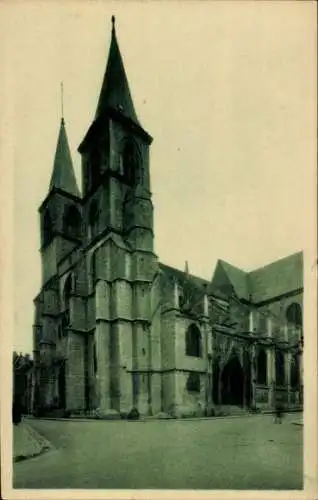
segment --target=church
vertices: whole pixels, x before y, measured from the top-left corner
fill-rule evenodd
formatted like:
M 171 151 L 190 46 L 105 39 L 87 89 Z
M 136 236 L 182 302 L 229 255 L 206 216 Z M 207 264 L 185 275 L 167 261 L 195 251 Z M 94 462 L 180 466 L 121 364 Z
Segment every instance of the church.
M 288 408 L 301 407 L 303 399 L 302 349 L 303 343 L 303 254 L 299 252 L 247 273 L 222 260 L 218 260 L 211 281 L 193 276 L 186 265 L 183 271 L 160 263 L 155 252 L 152 196 L 150 186 L 149 150 L 153 139 L 138 120 L 116 35 L 115 21 L 112 17 L 111 39 L 107 64 L 94 119 L 78 148 L 82 163 L 82 194 L 78 187 L 73 167 L 64 118 L 61 120 L 51 179 L 47 194 L 39 209 L 41 240 L 42 286 L 34 301 L 35 315 L 33 330 L 34 360 L 34 385 L 33 406 L 45 409 L 59 408 L 72 412 L 128 413 L 134 407 L 143 415 L 155 416 L 163 412 L 175 417 L 213 415 L 215 409 L 226 406 L 254 411 L 273 408 L 279 399 Z

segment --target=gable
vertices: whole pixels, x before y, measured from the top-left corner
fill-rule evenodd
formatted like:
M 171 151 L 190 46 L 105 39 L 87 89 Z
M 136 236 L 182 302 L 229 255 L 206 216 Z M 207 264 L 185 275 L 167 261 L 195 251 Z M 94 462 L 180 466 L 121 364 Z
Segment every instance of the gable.
M 222 261 L 218 260 L 212 279 L 208 289 L 210 294 L 217 292 L 221 292 L 227 296 L 231 296 L 234 290 L 233 285 L 230 280 L 222 265 Z
M 248 300 L 249 298 L 248 280 L 247 275 L 245 272 L 233 266 L 222 260 L 218 260 L 216 268 L 211 282 L 210 289 L 211 292 L 218 290 L 224 293 L 229 296 L 234 292 L 238 298 Z

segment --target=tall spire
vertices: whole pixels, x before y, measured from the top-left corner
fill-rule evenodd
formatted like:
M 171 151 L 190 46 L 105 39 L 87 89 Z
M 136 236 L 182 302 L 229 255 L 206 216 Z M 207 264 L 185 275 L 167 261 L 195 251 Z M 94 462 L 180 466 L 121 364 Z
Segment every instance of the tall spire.
M 108 60 L 104 77 L 95 116 L 96 119 L 103 114 L 108 107 L 121 111 L 124 115 L 132 120 L 139 125 L 139 122 L 134 107 L 123 63 L 116 36 L 115 23 L 115 17 L 112 16 L 111 42 L 109 51 Z
M 65 126 L 64 119 L 62 116 L 57 145 L 55 154 L 53 170 L 50 183 L 50 189 L 57 188 L 74 196 L 80 197 L 80 193 L 77 184 L 72 162 L 68 141 Z

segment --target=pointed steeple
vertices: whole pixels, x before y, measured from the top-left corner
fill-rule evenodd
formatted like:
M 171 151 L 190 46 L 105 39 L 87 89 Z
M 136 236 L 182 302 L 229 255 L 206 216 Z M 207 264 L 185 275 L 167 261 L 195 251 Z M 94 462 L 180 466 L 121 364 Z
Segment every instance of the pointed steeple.
M 105 112 L 107 108 L 112 108 L 122 112 L 124 116 L 131 119 L 138 125 L 140 125 L 135 111 L 123 63 L 116 36 L 115 25 L 115 17 L 112 15 L 112 25 L 111 42 L 109 52 L 107 65 L 103 81 L 96 112 L 95 119 L 99 117 Z
M 61 121 L 57 145 L 55 154 L 53 170 L 50 183 L 50 192 L 53 188 L 57 188 L 65 192 L 77 197 L 81 196 L 78 188 L 74 171 L 65 127 L 64 118 L 62 118 Z

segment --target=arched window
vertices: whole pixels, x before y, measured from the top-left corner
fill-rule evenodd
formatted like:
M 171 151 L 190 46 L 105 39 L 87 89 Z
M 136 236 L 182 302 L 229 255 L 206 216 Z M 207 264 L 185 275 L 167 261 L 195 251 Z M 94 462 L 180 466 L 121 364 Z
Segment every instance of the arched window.
M 185 294 L 183 289 L 179 284 L 178 286 L 178 304 L 180 309 L 184 307 L 182 306 L 185 306 L 185 302 L 186 302 L 185 298 Z
M 202 348 L 201 333 L 198 327 L 194 324 L 193 324 L 191 325 L 190 325 L 186 332 L 186 355 L 191 356 L 198 357 L 202 357 Z
M 69 310 L 70 308 L 70 300 L 72 289 L 72 275 L 70 274 L 67 278 L 65 282 L 64 289 L 64 302 L 65 310 Z
M 64 308 L 64 312 L 62 318 L 62 327 L 63 333 L 65 336 L 66 332 L 67 331 L 63 331 L 70 325 L 70 301 L 72 290 L 72 276 L 70 273 L 66 280 L 64 285 L 63 296 Z
M 47 245 L 52 241 L 53 237 L 53 225 L 51 216 L 49 210 L 47 209 L 44 214 L 43 221 L 43 241 L 44 245 Z
M 293 303 L 289 305 L 286 311 L 286 317 L 287 327 L 288 339 L 293 342 L 298 336 L 302 326 L 302 313 L 301 306 L 297 303 Z
M 294 354 L 291 360 L 290 373 L 290 377 L 291 387 L 294 389 L 298 388 L 300 384 L 299 369 L 300 369 L 299 364 L 299 360 L 298 355 Z
M 302 325 L 302 311 L 301 306 L 297 303 L 293 303 L 287 308 L 286 313 L 286 319 L 288 323 L 293 325 L 297 327 L 301 327 Z
M 285 363 L 284 354 L 281 350 L 276 350 L 275 355 L 275 361 L 276 381 L 276 385 L 281 386 L 285 385 Z
M 257 359 L 257 382 L 260 384 L 264 384 L 264 386 L 267 382 L 267 359 L 266 352 L 262 349 L 261 349 L 258 354 Z
M 64 212 L 63 223 L 63 229 L 66 234 L 70 236 L 75 238 L 79 238 L 81 234 L 81 216 L 79 210 L 74 206 L 67 206 Z
M 188 392 L 200 392 L 200 374 L 196 372 L 192 372 L 188 375 L 186 387 Z
M 99 223 L 99 209 L 96 200 L 93 200 L 90 206 L 89 213 L 89 234 L 90 238 L 94 238 L 98 233 Z
M 95 146 L 93 150 L 91 151 L 90 156 L 90 171 L 91 185 L 91 189 L 93 189 L 99 184 L 100 180 L 101 155 L 100 150 L 98 146 Z
M 125 181 L 131 186 L 135 186 L 139 181 L 140 183 L 142 174 L 141 171 L 141 165 L 139 153 L 137 146 L 133 140 L 128 140 L 125 144 L 122 154 L 122 169 Z

